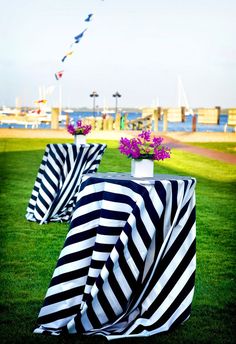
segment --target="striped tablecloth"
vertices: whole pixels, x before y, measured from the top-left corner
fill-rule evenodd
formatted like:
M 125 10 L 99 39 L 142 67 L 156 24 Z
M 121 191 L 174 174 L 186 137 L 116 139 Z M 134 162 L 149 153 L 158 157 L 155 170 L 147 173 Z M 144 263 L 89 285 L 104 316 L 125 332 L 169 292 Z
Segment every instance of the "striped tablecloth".
M 47 144 L 45 152 L 36 179 L 27 209 L 26 218 L 30 221 L 38 222 L 41 224 L 51 221 L 68 221 L 71 217 L 75 204 L 77 200 L 78 192 L 82 175 L 88 173 L 96 172 L 106 147 L 104 144 L 85 144 L 81 145 L 69 144 Z
M 150 179 L 134 179 L 126 174 L 96 174 L 84 176 L 76 206 L 65 243 L 60 255 L 48 290 L 38 318 L 38 326 L 34 332 L 39 333 L 47 332 L 56 335 L 63 333 L 83 333 L 89 335 L 99 334 L 111 339 L 139 336 L 147 336 L 166 331 L 183 322 L 190 316 L 191 307 L 194 291 L 196 260 L 195 195 L 196 180 L 190 177 L 166 176 L 157 175 Z

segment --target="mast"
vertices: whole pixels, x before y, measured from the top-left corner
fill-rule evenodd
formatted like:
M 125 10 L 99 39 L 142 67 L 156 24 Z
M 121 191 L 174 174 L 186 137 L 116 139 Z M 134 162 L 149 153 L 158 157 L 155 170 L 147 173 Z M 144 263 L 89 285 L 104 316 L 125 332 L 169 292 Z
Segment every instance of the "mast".
M 187 109 L 189 109 L 189 106 L 187 98 L 183 85 L 182 81 L 179 75 L 178 78 L 178 107 L 184 106 Z
M 61 115 L 62 107 L 62 87 L 60 79 L 59 81 L 59 117 Z

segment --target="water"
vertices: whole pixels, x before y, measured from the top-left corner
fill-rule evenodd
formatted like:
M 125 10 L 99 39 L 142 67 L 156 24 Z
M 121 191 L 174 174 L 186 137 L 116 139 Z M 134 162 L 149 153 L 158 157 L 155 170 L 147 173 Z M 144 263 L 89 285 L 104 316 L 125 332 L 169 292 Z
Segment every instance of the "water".
M 227 114 L 220 114 L 220 121 L 219 125 L 203 124 L 197 124 L 197 132 L 224 132 L 227 122 L 228 118 Z M 185 122 L 180 122 L 176 123 L 172 122 L 168 122 L 168 131 L 173 132 L 173 131 L 184 132 L 192 132 L 192 116 L 186 116 Z M 74 124 L 78 119 L 82 119 L 86 117 L 94 116 L 92 112 L 74 112 L 69 114 L 70 122 Z M 0 124 L 0 128 L 25 128 L 24 124 Z M 127 118 L 131 120 L 142 116 L 141 112 L 129 112 Z M 38 128 L 45 129 L 50 129 L 50 124 L 41 123 Z M 163 132 L 163 120 L 160 120 L 158 124 L 158 130 Z M 233 127 L 227 127 L 227 132 L 234 132 Z M 60 128 L 65 127 L 65 121 L 60 122 Z M 95 117 L 100 117 L 101 113 L 95 113 Z M 63 111 L 62 114 L 66 114 Z M 114 117 L 116 116 L 112 115 Z M 31 126 L 28 127 L 31 128 Z

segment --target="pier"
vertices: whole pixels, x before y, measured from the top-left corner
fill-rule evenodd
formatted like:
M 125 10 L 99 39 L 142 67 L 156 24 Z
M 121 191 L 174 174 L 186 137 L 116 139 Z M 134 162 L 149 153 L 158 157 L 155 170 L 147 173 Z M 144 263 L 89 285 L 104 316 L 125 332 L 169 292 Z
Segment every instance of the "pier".
M 89 115 L 81 118 L 84 124 L 91 125 L 93 130 L 98 131 L 110 131 L 129 130 L 133 131 L 140 130 L 151 130 L 156 132 L 160 131 L 165 132 L 172 131 L 174 127 L 181 126 L 184 131 L 189 131 L 196 132 L 201 125 L 201 131 L 204 131 L 204 126 L 207 132 L 211 125 L 219 128 L 221 124 L 221 131 L 226 132 L 227 130 L 236 132 L 236 108 L 231 108 L 224 111 L 224 117 L 228 116 L 223 128 L 221 122 L 220 124 L 221 108 L 218 106 L 213 108 L 198 108 L 190 111 L 184 107 L 171 108 L 171 107 L 144 108 L 136 118 L 129 118 L 129 113 L 127 112 L 116 113 L 115 115 L 105 114 L 99 114 L 95 116 Z M 23 113 L 0 114 L 0 127 L 17 127 L 21 126 L 25 128 L 30 128 L 34 129 L 46 127 L 50 129 L 58 129 L 61 127 L 66 127 L 70 122 L 71 118 L 71 114 L 60 115 L 59 108 L 52 108 L 50 114 L 33 114 L 29 112 Z M 190 120 L 191 122 L 191 128 L 189 128 Z M 185 128 L 188 125 L 188 129 Z

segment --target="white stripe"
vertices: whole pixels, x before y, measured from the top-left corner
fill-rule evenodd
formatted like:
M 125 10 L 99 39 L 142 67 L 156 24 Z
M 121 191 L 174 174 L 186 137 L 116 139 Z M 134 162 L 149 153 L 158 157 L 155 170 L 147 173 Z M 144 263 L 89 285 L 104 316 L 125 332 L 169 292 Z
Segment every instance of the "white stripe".
M 70 262 L 72 263 L 65 264 L 56 268 L 53 274 L 53 278 L 60 275 L 68 272 L 72 272 L 78 270 L 78 262 L 76 261 L 74 262 Z M 91 261 L 91 257 L 86 257 L 86 258 L 79 260 L 79 268 L 83 268 L 89 266 Z
M 103 290 L 104 294 L 106 297 L 115 314 L 118 315 L 120 315 L 121 314 L 123 310 L 119 303 L 118 298 L 117 300 L 116 296 L 110 286 L 107 280 L 106 281 L 103 285 Z M 96 312 L 95 308 L 94 311 Z
M 103 245 L 107 244 L 114 245 L 117 241 L 117 240 L 119 237 L 119 235 L 115 235 L 109 234 L 111 235 L 101 234 L 97 234 L 96 238 L 96 242 L 98 243 L 105 244 Z M 112 233 L 112 229 L 108 228 L 107 227 L 107 231 L 111 233 Z
M 136 224 L 136 219 L 133 214 L 131 214 L 127 222 L 129 222 L 130 225 L 132 229 L 131 235 L 134 243 L 142 259 L 143 260 L 144 260 L 147 252 L 147 249 L 137 229 Z M 143 230 L 145 231 L 145 227 Z
M 70 230 L 68 233 L 66 238 L 68 238 L 74 235 L 85 232 L 91 230 L 92 230 L 98 226 L 99 224 L 99 218 L 97 218 L 93 220 L 85 223 L 81 225 L 76 226 L 71 229 Z M 96 237 L 96 234 L 95 235 Z
M 46 297 L 47 297 L 58 294 L 58 293 L 70 290 L 76 287 L 82 286 L 85 285 L 87 278 L 87 276 L 84 276 L 82 277 L 64 282 L 62 282 L 56 285 L 50 287 L 47 292 Z
M 74 319 L 71 319 L 71 321 L 69 321 L 67 325 L 67 329 L 70 334 L 75 334 L 77 333 L 75 325 L 75 323 Z
M 107 318 L 106 314 L 103 309 L 100 303 L 96 297 L 94 301 L 93 299 L 92 306 L 95 311 L 96 315 L 98 318 L 101 324 L 102 324 L 106 323 L 109 319 Z
M 81 241 L 77 242 L 73 244 L 68 245 L 63 248 L 60 254 L 59 259 L 69 254 L 75 253 L 94 246 L 95 241 L 95 237 L 94 237 Z
M 61 332 L 60 328 L 66 326 L 66 325 L 70 320 L 74 318 L 76 314 L 75 314 L 68 317 L 60 319 L 44 324 L 41 328 L 50 332 L 53 331 L 54 333 L 56 332 L 60 333 Z
M 103 261 L 105 262 L 108 258 L 110 254 L 109 252 L 103 252 L 97 251 L 93 251 L 92 258 L 92 260 L 99 261 Z
M 122 271 L 119 266 L 117 266 L 113 269 L 116 273 L 115 274 L 116 279 L 124 294 L 127 300 L 129 300 L 130 296 L 132 293 L 132 291 Z
M 76 305 L 78 305 L 81 303 L 82 299 L 82 295 L 78 295 L 78 296 L 67 299 L 47 306 L 44 306 L 41 310 L 39 314 L 39 318 L 40 317 L 54 313 L 60 311 L 68 309 Z M 65 322 L 62 326 L 66 325 L 66 323 Z
M 172 200 L 172 194 L 171 183 L 168 181 L 163 181 L 162 183 L 166 191 L 166 205 L 164 210 L 164 214 L 163 233 L 163 241 L 166 238 L 170 228 L 171 228 L 171 224 L 170 219 L 171 221 Z
M 124 256 L 126 257 L 126 261 L 129 267 L 132 272 L 133 277 L 137 280 L 138 277 L 140 273 L 140 271 L 135 262 L 128 249 L 128 248 L 127 244 L 124 248 Z
M 81 318 L 81 322 L 85 330 L 86 331 L 90 330 L 92 327 L 92 325 L 87 315 L 87 313 L 84 313 L 82 317 Z M 71 325 L 69 324 L 68 328 L 70 328 L 69 326 Z

